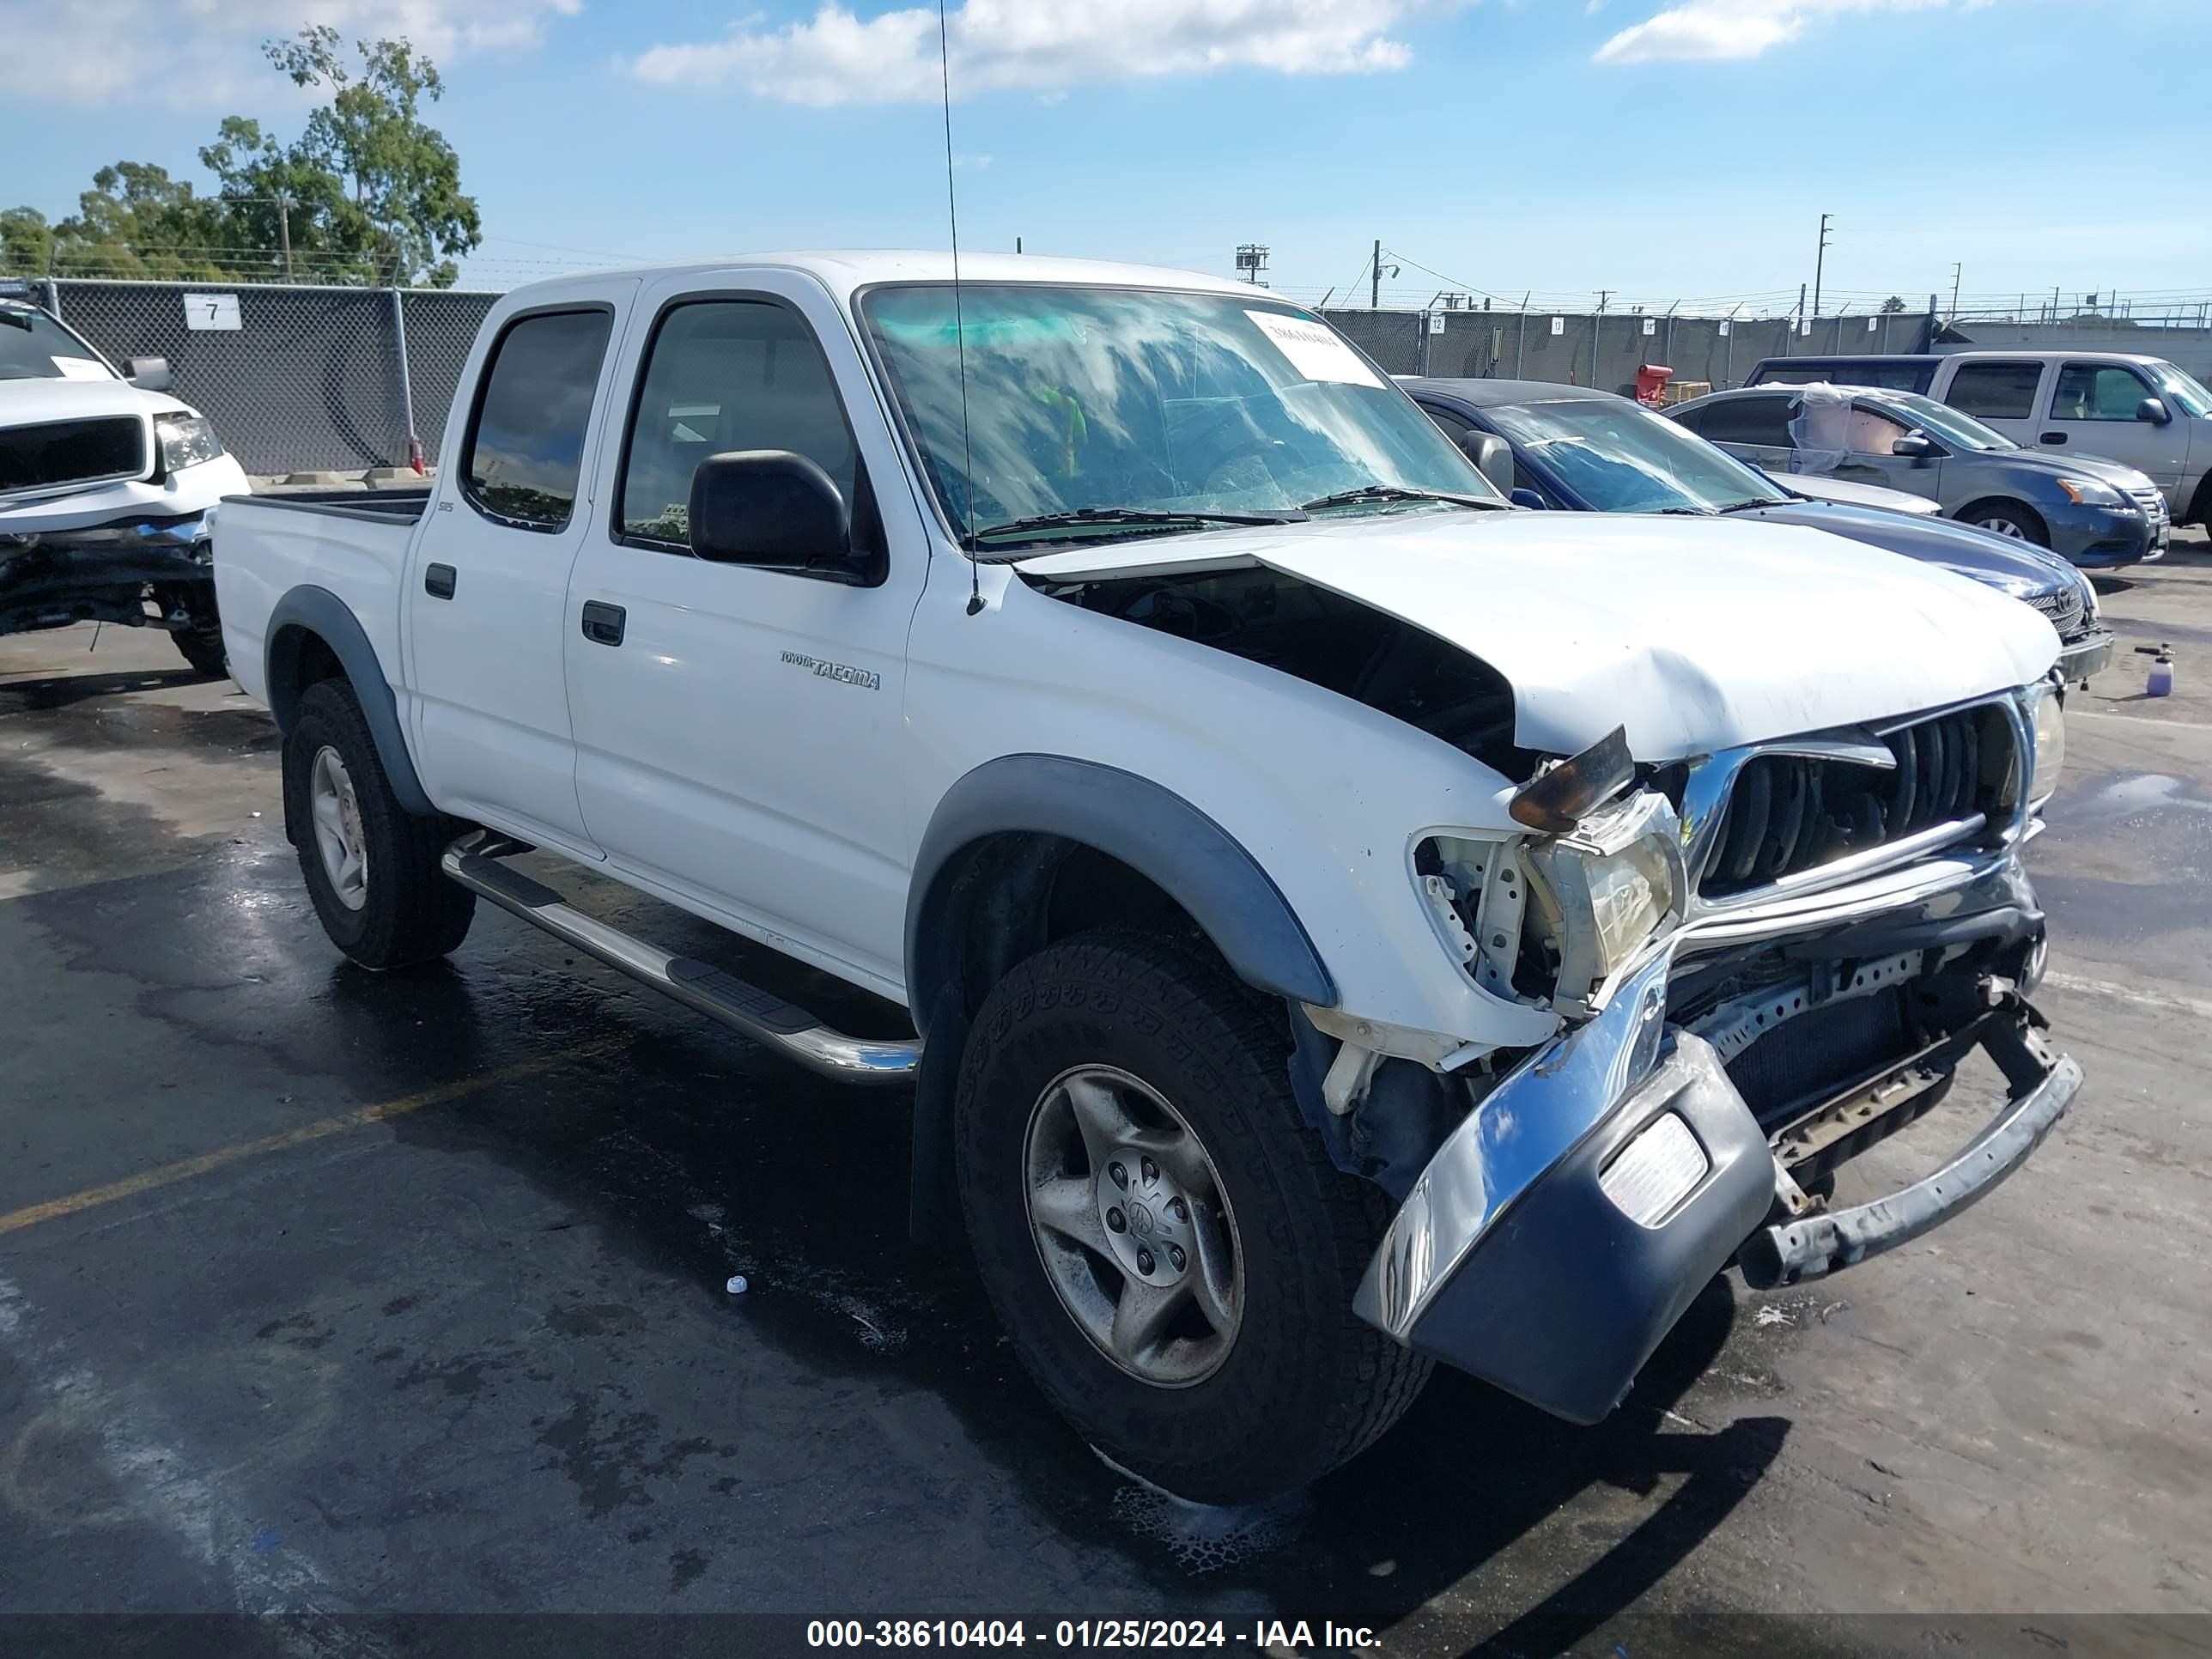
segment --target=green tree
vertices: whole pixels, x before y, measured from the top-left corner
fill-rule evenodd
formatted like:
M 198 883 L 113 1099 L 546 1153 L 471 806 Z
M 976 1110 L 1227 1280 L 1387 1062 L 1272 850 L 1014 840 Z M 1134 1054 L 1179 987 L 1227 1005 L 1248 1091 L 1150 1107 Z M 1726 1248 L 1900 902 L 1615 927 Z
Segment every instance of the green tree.
M 1893 295 L 1884 301 L 1880 309 L 1884 313 L 1903 313 L 1907 308 L 1906 301 L 1900 296 Z
M 222 209 L 214 199 L 199 196 L 190 182 L 173 179 L 161 166 L 125 161 L 101 168 L 94 177 L 92 189 L 79 194 L 78 212 L 53 228 L 52 269 L 61 275 L 81 271 L 152 278 L 202 279 L 223 274 Z
M 477 203 L 460 190 L 459 157 L 442 134 L 422 120 L 423 106 L 443 96 L 436 66 L 403 38 L 356 42 L 349 54 L 334 28 L 319 25 L 262 47 L 270 64 L 298 85 L 328 91 L 297 138 L 286 145 L 250 118 L 228 116 L 198 159 L 216 183 L 211 196 L 150 163 L 120 161 L 99 172 L 74 215 L 52 225 L 29 206 L 0 210 L 0 270 L 198 279 L 230 278 L 449 286 L 459 274 L 453 258 L 481 245 Z
M 460 191 L 459 157 L 443 135 L 421 119 L 422 104 L 442 98 L 443 82 L 434 64 L 404 39 L 356 42 L 358 67 L 345 59 L 336 29 L 321 24 L 301 30 L 293 40 L 265 43 L 268 59 L 298 85 L 331 88 L 331 100 L 313 112 L 299 141 L 286 153 L 287 161 L 343 179 L 355 226 L 338 215 L 346 240 L 358 239 L 384 278 L 448 287 L 458 273 L 450 256 L 471 251 L 482 242 L 477 203 Z
M 0 270 L 25 273 L 43 273 L 49 269 L 53 251 L 53 230 L 42 213 L 27 206 L 0 210 Z

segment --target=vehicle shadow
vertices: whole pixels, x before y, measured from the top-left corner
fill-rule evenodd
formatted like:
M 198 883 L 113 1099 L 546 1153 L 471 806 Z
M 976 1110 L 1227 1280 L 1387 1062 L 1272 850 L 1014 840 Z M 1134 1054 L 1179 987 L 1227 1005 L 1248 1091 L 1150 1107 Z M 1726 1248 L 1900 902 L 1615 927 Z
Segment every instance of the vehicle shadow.
M 87 674 L 67 674 L 10 682 L 0 679 L 0 711 L 38 711 L 64 708 L 90 699 L 135 692 L 178 689 L 201 684 L 204 678 L 195 670 L 181 666 L 176 670 L 128 671 Z
M 1326 1590 L 1311 1581 L 1313 1562 L 1286 1560 L 1267 1576 L 1272 1599 L 1288 1607 L 1322 1606 L 1339 1624 L 1349 1615 L 1377 1628 L 1412 1620 L 1446 1592 L 1474 1601 L 1492 1632 L 1468 1651 L 1514 1656 L 1565 1652 L 1645 1601 L 1731 1514 L 1778 1457 L 1791 1427 L 1787 1418 L 1758 1414 L 1712 1429 L 1674 1410 L 1723 1350 L 1735 1325 L 1735 1297 L 1727 1279 L 1711 1282 L 1648 1364 L 1626 1402 L 1605 1422 L 1588 1429 L 1564 1423 L 1461 1374 L 1440 1371 L 1414 1410 L 1377 1446 L 1315 1490 L 1315 1534 L 1305 1541 L 1336 1558 Z M 1622 1528 L 1625 1507 L 1644 1511 Z
M 610 1006 L 568 981 L 492 992 L 477 984 L 465 1030 L 489 1011 L 583 1034 L 626 1025 L 638 1033 L 622 1060 L 621 1080 L 510 1136 L 495 1109 L 473 1109 L 465 1134 L 428 1113 L 395 1126 L 409 1142 L 463 1145 L 524 1170 L 655 1267 L 710 1285 L 733 1270 L 754 1276 L 748 1327 L 823 1376 L 893 1376 L 937 1395 L 959 1419 L 972 1447 L 1024 1494 L 1028 1509 L 1081 1546 L 1120 1555 L 1157 1586 L 1162 1608 L 1230 1604 L 1382 1628 L 1420 1620 L 1440 1595 L 1460 1602 L 1442 1639 L 1462 1648 L 1468 1626 L 1493 1632 L 1474 1652 L 1524 1655 L 1563 1651 L 1647 1600 L 1753 1490 L 1784 1447 L 1789 1420 L 1763 1414 L 1709 1428 L 1674 1409 L 1729 1340 L 1736 1308 L 1727 1280 L 1707 1285 L 1613 1417 L 1592 1429 L 1565 1424 L 1461 1374 L 1439 1373 L 1409 1415 L 1374 1448 L 1297 1499 L 1252 1510 L 1201 1510 L 1133 1485 L 1095 1457 L 1054 1414 L 1011 1358 L 959 1237 L 918 1243 L 906 1233 L 908 1097 L 843 1090 L 695 1025 L 669 1031 L 649 996 Z M 629 1152 L 611 1161 L 603 1149 L 617 1139 Z
M 1295 1500 L 1255 1510 L 1200 1510 L 1134 1485 L 1101 1462 L 1052 1413 L 1005 1346 L 958 1236 L 917 1243 L 906 1231 L 908 1098 L 899 1093 L 857 1091 L 809 1077 L 653 998 L 586 982 L 538 951 L 483 931 L 453 966 L 377 977 L 324 964 L 317 1059 L 343 1050 L 377 1067 L 381 1089 L 419 1088 L 426 1060 L 449 1074 L 604 1039 L 623 1045 L 616 1059 L 564 1073 L 555 1086 L 483 1093 L 454 1108 L 397 1117 L 392 1131 L 408 1146 L 495 1158 L 601 1233 L 606 1259 L 693 1284 L 719 1304 L 726 1275 L 750 1274 L 744 1329 L 822 1378 L 888 1380 L 934 1395 L 962 1425 L 926 1480 L 971 1485 L 990 1468 L 1030 1516 L 1086 1552 L 1109 1553 L 1157 1589 L 1158 1611 L 1209 1607 L 1432 1632 L 1437 1647 L 1508 1656 L 1565 1651 L 1622 1617 L 1671 1599 L 1666 1583 L 1753 1491 L 1782 1451 L 1790 1423 L 1763 1413 L 1712 1428 L 1675 1409 L 1735 1329 L 1735 1297 L 1725 1279 L 1707 1285 L 1612 1418 L 1591 1429 L 1566 1425 L 1461 1374 L 1440 1373 L 1404 1421 L 1366 1453 Z M 714 933 L 631 896 L 605 908 L 662 944 L 750 970 Z M 708 1319 L 693 1332 L 663 1331 L 743 1393 L 746 1358 Z M 899 1502 L 914 1474 L 854 1467 L 819 1472 Z M 694 1516 L 704 1547 L 730 1520 L 720 1509 Z M 748 1432 L 790 1435 L 801 1425 L 755 1419 Z M 760 981 L 789 995 L 806 988 L 762 970 Z M 1000 1581 L 1024 1570 L 1003 1557 L 991 1570 Z M 717 1435 L 742 1433 L 718 1413 Z

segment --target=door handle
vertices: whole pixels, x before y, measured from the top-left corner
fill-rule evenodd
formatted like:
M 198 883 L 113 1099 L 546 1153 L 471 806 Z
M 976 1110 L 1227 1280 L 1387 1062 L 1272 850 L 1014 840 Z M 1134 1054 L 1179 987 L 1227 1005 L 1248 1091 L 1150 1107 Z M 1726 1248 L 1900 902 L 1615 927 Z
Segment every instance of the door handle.
M 2068 441 L 2068 434 L 2061 431 L 2045 431 L 2040 436 L 2040 442 L 2048 445 L 2062 445 Z
M 456 586 L 456 571 L 453 566 L 442 563 L 430 563 L 424 569 L 424 590 L 430 597 L 450 600 L 454 595 Z
M 581 632 L 588 641 L 611 647 L 619 646 L 623 639 L 627 613 L 623 607 L 598 601 L 585 601 L 581 613 Z

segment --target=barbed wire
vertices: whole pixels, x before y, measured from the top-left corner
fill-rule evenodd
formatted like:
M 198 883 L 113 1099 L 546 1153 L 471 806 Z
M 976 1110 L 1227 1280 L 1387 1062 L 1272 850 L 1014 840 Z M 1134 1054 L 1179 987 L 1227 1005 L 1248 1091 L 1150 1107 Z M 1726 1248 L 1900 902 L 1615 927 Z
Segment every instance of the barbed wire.
M 1410 312 L 1440 308 L 1447 294 L 1466 300 L 1452 310 L 1572 315 L 1648 316 L 1767 320 L 1799 315 L 1801 291 L 1793 288 L 1675 296 L 1625 294 L 1610 289 L 1513 290 L 1476 282 L 1385 246 L 1383 264 L 1423 273 L 1438 286 L 1370 288 L 1371 252 L 1352 283 L 1340 288 L 1275 282 L 1267 290 L 1285 299 L 1344 309 L 1364 309 L 1372 293 L 1384 309 Z M 1937 315 L 1980 320 L 2087 320 L 2212 326 L 2212 286 L 2066 291 L 1977 289 L 1962 292 L 1825 287 L 1815 319 L 1809 295 L 1802 296 L 1807 321 L 1880 314 L 1893 299 L 1904 302 L 1904 315 L 1925 316 L 1932 298 Z M 363 257 L 328 249 L 295 248 L 289 270 L 280 253 L 260 246 L 148 244 L 112 258 L 64 254 L 50 269 L 0 269 L 9 277 L 311 285 L 324 278 L 343 286 L 385 286 L 387 280 Z M 460 257 L 455 291 L 499 291 L 556 276 L 606 269 L 612 264 L 650 264 L 652 256 L 488 236 L 495 250 Z M 199 258 L 214 262 L 216 271 L 184 272 L 159 267 L 187 265 Z

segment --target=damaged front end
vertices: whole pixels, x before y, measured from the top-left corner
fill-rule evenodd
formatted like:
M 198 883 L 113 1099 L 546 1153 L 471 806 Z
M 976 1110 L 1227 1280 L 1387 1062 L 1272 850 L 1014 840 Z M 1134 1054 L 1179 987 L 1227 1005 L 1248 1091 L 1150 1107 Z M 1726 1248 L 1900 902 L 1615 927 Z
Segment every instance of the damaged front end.
M 1749 747 L 1669 768 L 1632 767 L 1602 746 L 1539 775 L 1515 799 L 1514 817 L 1540 832 L 1508 839 L 1430 832 L 1413 848 L 1414 876 L 1446 945 L 1491 994 L 1548 1005 L 1565 1024 L 1541 1048 L 1430 1059 L 1425 1083 L 1460 1097 L 1417 1176 L 1382 1118 L 1404 1098 L 1389 1060 L 1357 1080 L 1333 1073 L 1328 1109 L 1395 1154 L 1401 1206 L 1357 1293 L 1356 1310 L 1396 1338 L 1574 1421 L 1601 1419 L 1704 1284 L 1733 1259 L 1754 1286 L 1788 1284 L 1834 1272 L 1917 1237 L 1967 1206 L 2023 1162 L 2079 1091 L 2080 1067 L 2049 1046 L 2029 1001 L 2044 958 L 2044 921 L 2017 856 L 2057 775 L 2061 738 L 2055 687 L 2040 686 L 1883 726 Z M 1828 1207 L 1835 1169 L 1932 1110 L 1976 1048 L 1990 1054 L 2008 1085 L 2003 1103 L 1960 1152 L 1917 1182 L 1854 1209 Z
M 84 622 L 161 628 L 175 633 L 210 624 L 216 611 L 209 513 L 184 515 L 140 514 L 120 522 L 67 531 L 23 534 L 0 534 L 0 635 L 64 627 Z

